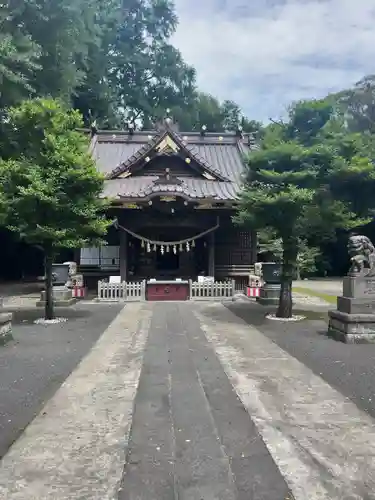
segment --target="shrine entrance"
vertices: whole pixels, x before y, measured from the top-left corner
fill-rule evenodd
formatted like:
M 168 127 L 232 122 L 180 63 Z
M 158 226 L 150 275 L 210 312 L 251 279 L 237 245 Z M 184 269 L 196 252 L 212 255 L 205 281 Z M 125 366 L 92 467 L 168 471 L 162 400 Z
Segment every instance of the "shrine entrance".
M 161 253 L 160 251 L 156 251 L 156 267 L 157 273 L 170 273 L 177 272 L 180 267 L 180 257 L 179 252 L 174 253 L 170 251 Z
M 208 247 L 209 243 L 208 238 L 203 237 L 184 242 L 188 237 L 192 238 L 198 233 L 191 228 L 180 228 L 176 227 L 166 228 L 155 228 L 145 227 L 140 230 L 143 240 L 128 234 L 128 273 L 130 278 L 135 280 L 152 278 L 158 280 L 173 279 L 177 278 L 186 279 L 194 279 L 199 275 L 207 275 L 209 267 L 209 254 Z M 167 242 L 177 242 L 184 241 L 183 243 L 170 244 Z

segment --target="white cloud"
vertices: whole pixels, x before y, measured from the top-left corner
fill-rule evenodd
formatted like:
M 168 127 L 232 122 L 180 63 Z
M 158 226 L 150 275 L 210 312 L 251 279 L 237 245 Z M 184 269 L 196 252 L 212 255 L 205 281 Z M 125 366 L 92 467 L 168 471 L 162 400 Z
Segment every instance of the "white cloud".
M 357 82 L 363 75 L 375 73 L 375 0 L 175 0 L 180 23 L 172 42 L 181 50 L 186 61 L 196 67 L 198 74 L 198 83 L 201 89 L 223 99 L 232 99 L 238 102 L 251 118 L 266 120 L 271 117 L 276 118 L 283 114 L 287 105 L 297 99 L 323 96 L 329 92 L 338 90 Z

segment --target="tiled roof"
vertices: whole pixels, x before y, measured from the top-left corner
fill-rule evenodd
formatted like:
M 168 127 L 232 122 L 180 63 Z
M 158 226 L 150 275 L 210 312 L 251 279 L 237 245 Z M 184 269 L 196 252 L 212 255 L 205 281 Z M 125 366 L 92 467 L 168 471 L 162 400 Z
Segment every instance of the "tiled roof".
M 200 155 L 198 150 L 193 144 L 189 144 L 186 135 L 185 140 L 171 129 L 167 129 L 156 134 L 148 142 L 144 144 L 135 152 L 125 160 L 118 165 L 108 174 L 108 178 L 113 179 L 117 177 L 122 173 L 127 171 L 130 167 L 150 154 L 159 143 L 168 135 L 173 139 L 178 146 L 194 160 L 202 169 L 220 180 L 228 180 L 221 174 L 219 170 L 213 167 L 207 162 L 205 158 Z
M 161 184 L 155 185 L 153 182 L 159 178 L 155 176 L 137 177 L 125 179 L 117 179 L 105 181 L 104 196 L 117 199 L 126 198 L 146 198 L 155 193 L 182 194 L 189 198 L 196 199 L 203 199 L 208 198 L 219 201 L 232 200 L 236 198 L 239 186 L 233 182 L 226 182 L 212 181 L 189 178 L 180 178 L 183 184 Z
M 209 198 L 219 200 L 231 200 L 235 199 L 239 190 L 244 166 L 244 156 L 250 151 L 246 139 L 242 139 L 233 134 L 216 134 L 209 133 L 202 137 L 197 133 L 179 133 L 178 136 L 184 146 L 207 170 L 217 174 L 217 178 L 226 180 L 209 180 L 193 178 L 179 177 L 182 182 L 173 192 L 173 185 L 152 185 L 158 177 L 152 176 L 142 176 L 111 179 L 110 175 L 118 166 L 127 164 L 142 156 L 160 140 L 161 135 L 157 132 L 135 132 L 132 136 L 126 132 L 107 131 L 99 133 L 94 137 L 91 151 L 100 171 L 110 179 L 105 182 L 104 195 L 109 197 L 128 198 L 144 198 L 155 192 L 169 192 L 181 193 L 190 198 L 200 199 Z

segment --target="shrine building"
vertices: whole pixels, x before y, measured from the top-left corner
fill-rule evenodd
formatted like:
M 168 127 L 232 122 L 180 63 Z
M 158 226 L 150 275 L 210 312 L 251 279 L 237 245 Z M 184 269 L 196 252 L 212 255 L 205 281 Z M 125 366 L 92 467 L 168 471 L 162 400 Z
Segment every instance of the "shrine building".
M 90 150 L 99 170 L 106 176 L 103 195 L 113 201 L 108 215 L 116 221 L 107 234 L 107 245 L 99 248 L 81 248 L 79 261 L 80 269 L 86 279 L 102 279 L 111 275 L 120 275 L 123 281 L 135 281 L 147 279 L 196 279 L 198 275 L 213 276 L 216 280 L 235 279 L 238 287 L 242 288 L 247 282 L 251 268 L 256 261 L 257 245 L 255 233 L 236 226 L 232 222 L 244 168 L 244 158 L 252 147 L 252 136 L 246 136 L 239 131 L 232 133 L 206 133 L 203 125 L 201 132 L 178 132 L 171 119 L 167 118 L 155 131 L 138 131 L 131 127 L 125 131 L 99 131 L 92 128 Z

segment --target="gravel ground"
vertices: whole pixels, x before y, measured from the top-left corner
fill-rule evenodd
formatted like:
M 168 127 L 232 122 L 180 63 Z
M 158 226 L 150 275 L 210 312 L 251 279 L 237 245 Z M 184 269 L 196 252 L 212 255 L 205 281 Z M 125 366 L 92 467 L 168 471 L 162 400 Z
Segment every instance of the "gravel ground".
M 57 312 L 59 316 L 67 317 L 69 322 L 48 326 L 36 325 L 32 322 L 42 315 L 42 311 L 34 307 L 29 309 L 25 307 L 14 312 L 13 331 L 14 340 L 5 346 L 0 348 L 0 458 L 4 455 L 9 447 L 33 418 L 40 412 L 44 404 L 54 393 L 96 341 L 123 306 L 118 304 L 78 304 L 69 308 L 59 308 Z
M 229 310 L 248 323 L 254 326 L 266 336 L 287 352 L 311 369 L 315 374 L 319 375 L 333 387 L 349 398 L 360 408 L 375 418 L 375 344 L 350 345 L 335 341 L 325 335 L 328 326 L 322 321 L 304 321 L 292 323 L 283 323 L 265 319 L 266 309 L 249 301 L 240 301 L 226 304 Z

